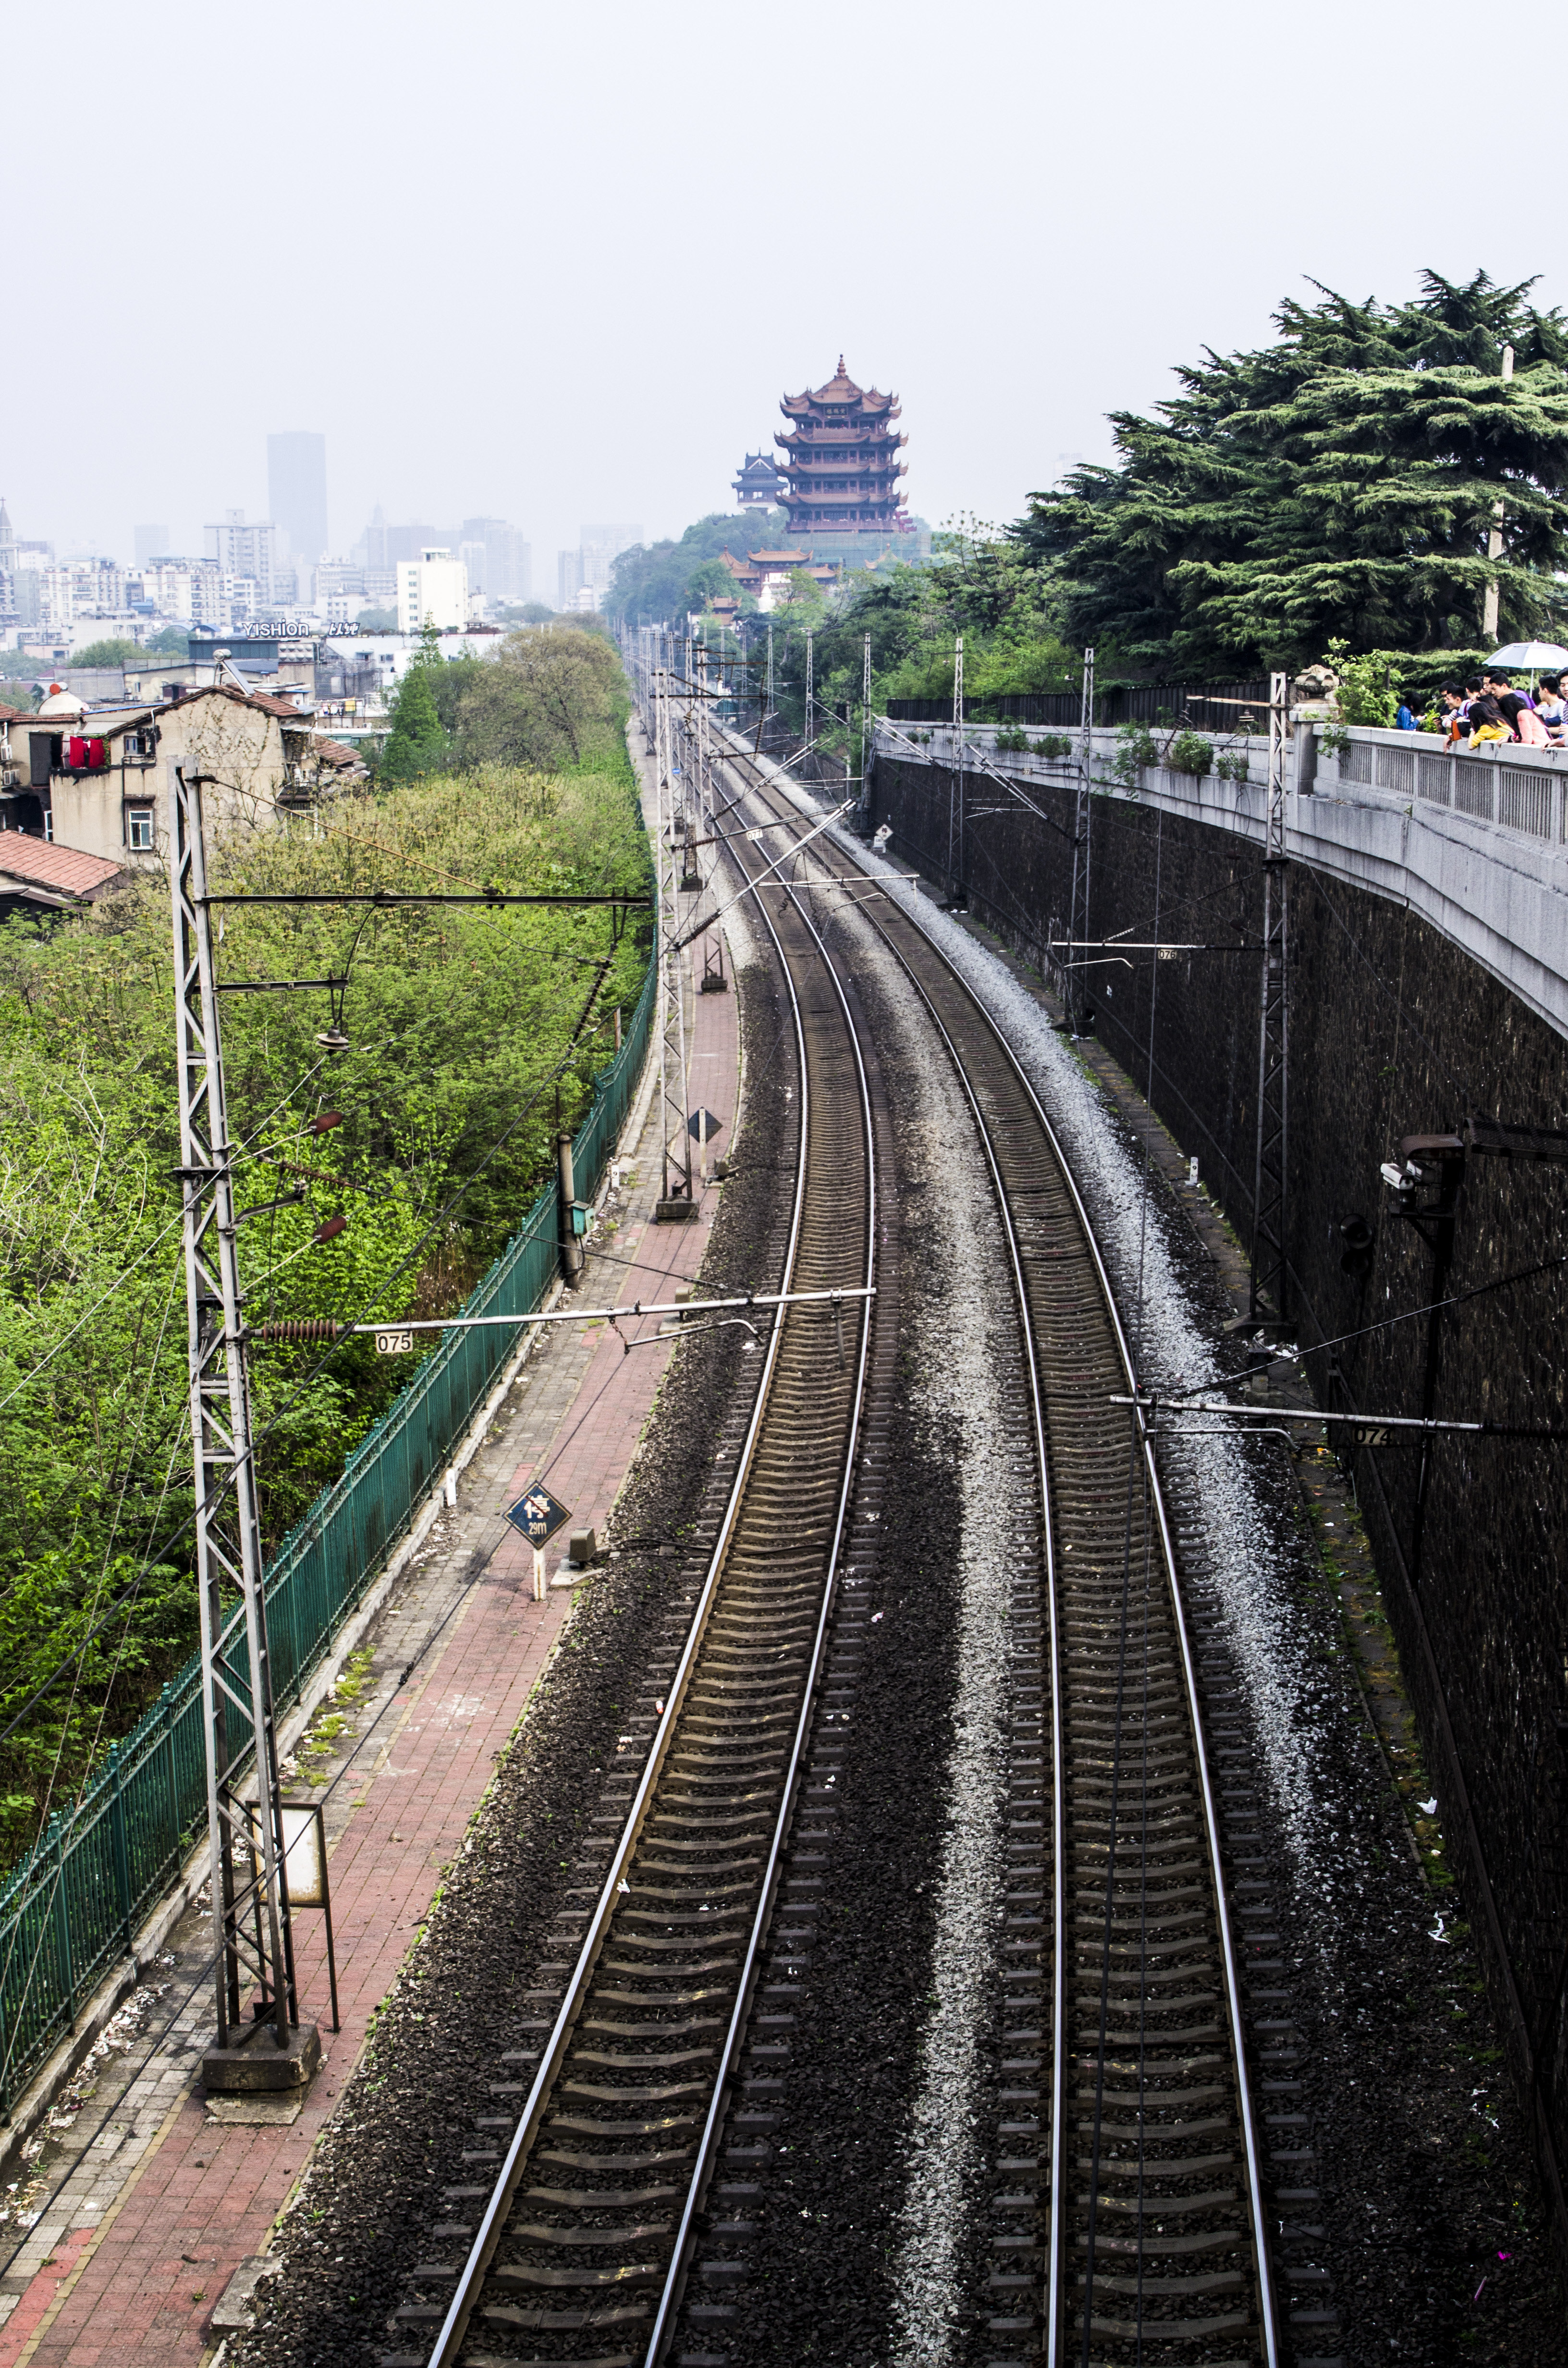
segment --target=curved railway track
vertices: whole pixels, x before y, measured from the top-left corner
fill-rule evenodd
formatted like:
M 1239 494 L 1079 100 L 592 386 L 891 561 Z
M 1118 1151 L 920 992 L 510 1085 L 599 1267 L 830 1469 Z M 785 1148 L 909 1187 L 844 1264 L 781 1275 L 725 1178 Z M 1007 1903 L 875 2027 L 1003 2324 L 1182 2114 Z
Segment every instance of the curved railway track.
M 733 2097 L 824 1663 L 872 1335 L 869 1299 L 778 1311 L 730 1498 L 630 1808 L 583 1931 L 559 1935 L 577 1951 L 552 2022 L 520 2032 L 492 2089 L 512 2133 L 490 2185 L 447 2191 L 452 2218 L 434 2233 L 454 2256 L 415 2268 L 415 2290 L 443 2303 L 429 2368 L 518 2358 L 614 2368 L 659 2359 L 675 2328 L 697 2223 Z M 863 1291 L 875 1285 L 876 1198 L 870 1091 L 848 1005 L 825 949 L 805 914 L 788 900 L 764 921 L 778 955 L 792 1017 L 801 1101 L 797 1177 L 781 1291 Z M 428 2301 L 400 2315 L 404 2324 L 437 2315 Z
M 1040 1819 L 1014 1815 L 1006 2004 L 1005 2079 L 997 2131 L 993 2346 L 1062 2362 L 1276 2362 L 1277 2323 L 1237 1966 L 1188 1621 L 1152 1443 L 1134 1417 L 1108 1403 L 1131 1389 L 1133 1360 L 1088 1217 L 1051 1123 L 1019 1063 L 970 988 L 915 918 L 889 897 L 864 914 L 924 1006 L 960 1078 L 991 1168 L 1006 1258 L 1015 1284 L 1045 1516 L 1034 1606 L 1014 1590 L 1014 1811 L 1039 1804 Z M 736 754 L 726 760 L 770 821 L 800 816 L 758 765 Z M 840 875 L 855 858 L 818 844 L 801 865 Z
M 1151 1443 L 1131 1414 L 1108 1403 L 1129 1389 L 1133 1360 L 1086 1213 L 1045 1110 L 984 1008 L 912 914 L 883 898 L 861 913 L 920 1001 L 960 1081 L 993 1179 L 999 1235 L 1018 1311 L 1022 1401 L 1044 1505 L 1039 1556 L 1013 1576 L 1012 1766 L 1002 2066 L 996 2106 L 989 2355 L 1176 2368 L 1272 2368 L 1279 2355 L 1237 1970 L 1187 1617 Z M 551 2368 L 654 2368 L 675 2336 L 698 2227 L 724 2251 L 744 2229 L 706 2210 L 721 2134 L 732 2108 L 824 1663 L 872 1347 L 871 1301 L 845 1301 L 839 1313 L 779 1313 L 723 1520 L 646 1759 L 552 2020 L 507 2057 L 510 2139 L 490 2186 L 448 2192 L 455 2217 L 436 2234 L 467 2257 L 420 2265 L 415 2281 L 445 2300 L 428 2368 L 517 2360 Z M 875 1283 L 875 1111 L 852 1007 L 804 888 L 856 863 L 839 845 L 809 850 L 764 917 L 785 975 L 801 1086 L 798 1169 L 782 1289 L 855 1290 Z M 799 811 L 749 758 L 724 758 L 763 820 L 799 824 Z

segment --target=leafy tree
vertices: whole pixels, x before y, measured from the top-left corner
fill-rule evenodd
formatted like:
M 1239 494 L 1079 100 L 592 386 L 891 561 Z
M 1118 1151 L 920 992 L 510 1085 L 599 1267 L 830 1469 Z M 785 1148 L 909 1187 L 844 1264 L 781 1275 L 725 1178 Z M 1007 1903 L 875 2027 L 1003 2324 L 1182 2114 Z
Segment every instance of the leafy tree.
M 0 925 L 0 1726 L 136 1577 L 153 1543 L 173 1537 L 191 1508 L 191 1478 L 170 1019 L 173 991 L 166 887 L 144 877 L 44 937 L 24 922 Z M 327 1015 L 319 994 L 226 996 L 223 1021 L 245 1288 L 257 1320 L 352 1311 L 436 1315 L 453 1308 L 506 1241 L 554 1158 L 555 1081 L 599 962 L 610 962 L 597 1009 L 633 1003 L 646 960 L 646 932 L 613 933 L 605 909 L 398 906 L 360 920 L 326 904 L 232 907 L 219 962 L 231 978 L 326 976 L 348 972 L 344 1022 L 351 1045 L 324 1075 L 316 1034 Z M 649 862 L 625 747 L 572 780 L 498 768 L 344 793 L 310 830 L 273 827 L 214 847 L 216 884 L 240 891 L 325 894 L 367 885 L 642 892 Z M 34 1828 L 51 1777 L 62 1803 L 112 1736 L 124 1733 L 192 1646 L 197 1604 L 187 1541 L 139 1581 L 131 1608 L 89 1651 L 76 1682 L 40 1703 L 0 1749 L 0 1856 Z M 259 1351 L 253 1364 L 263 1521 L 268 1553 L 389 1403 L 410 1369 L 347 1340 L 311 1381 L 319 1348 Z M 562 1121 L 576 1125 L 610 1039 L 587 1033 L 560 1079 Z M 316 1141 L 301 1131 L 327 1101 L 342 1121 Z M 312 1240 L 324 1219 L 342 1211 L 349 1224 L 328 1244 Z
M 174 625 L 165 625 L 141 645 L 138 655 L 166 655 L 183 658 L 187 656 L 188 648 L 188 635 Z
M 703 562 L 694 570 L 687 582 L 684 597 L 684 613 L 706 610 L 715 598 L 736 597 L 736 579 L 723 561 L 718 558 Z
M 449 741 L 443 729 L 432 678 L 434 669 L 428 663 L 412 661 L 392 703 L 392 727 L 381 761 L 381 772 L 391 780 L 408 780 L 439 769 L 445 758 Z
M 508 635 L 494 656 L 468 661 L 454 714 L 455 752 L 460 764 L 506 763 L 552 770 L 569 769 L 622 753 L 627 704 L 624 680 L 614 647 L 603 632 L 557 628 L 523 630 Z
M 121 637 L 108 637 L 85 645 L 74 652 L 70 663 L 74 667 L 108 668 L 139 663 L 144 655 L 143 646 L 130 639 Z
M 712 513 L 687 528 L 678 541 L 666 539 L 648 546 L 636 546 L 618 555 L 612 568 L 611 588 L 605 604 L 605 614 L 616 622 L 674 621 L 703 602 L 689 597 L 695 572 L 726 550 L 738 555 L 754 549 L 778 546 L 788 531 L 782 513 L 770 512 L 760 518 L 755 512 L 737 515 Z
M 1414 303 L 1354 302 L 1325 290 L 1315 305 L 1286 301 L 1276 316 L 1280 341 L 1258 351 L 1205 358 L 1177 371 L 1182 392 L 1148 416 L 1112 415 L 1119 464 L 1075 470 L 1059 490 L 1036 494 L 1013 539 L 1038 568 L 1068 642 L 1110 642 L 1141 662 L 1191 675 L 1311 661 L 1336 633 L 1358 649 L 1463 646 L 1476 634 L 1487 581 L 1498 579 L 1505 639 L 1542 632 L 1557 601 L 1553 576 L 1568 564 L 1568 321 L 1527 304 L 1530 282 L 1502 289 L 1483 272 L 1459 287 L 1428 271 Z M 1504 501 L 1504 556 L 1493 564 L 1485 548 L 1498 499 Z M 1503 343 L 1514 344 L 1517 367 L 1510 383 L 1501 376 Z
M 390 633 L 398 630 L 398 618 L 395 609 L 383 607 L 362 607 L 358 612 L 356 621 L 356 631 L 366 633 Z

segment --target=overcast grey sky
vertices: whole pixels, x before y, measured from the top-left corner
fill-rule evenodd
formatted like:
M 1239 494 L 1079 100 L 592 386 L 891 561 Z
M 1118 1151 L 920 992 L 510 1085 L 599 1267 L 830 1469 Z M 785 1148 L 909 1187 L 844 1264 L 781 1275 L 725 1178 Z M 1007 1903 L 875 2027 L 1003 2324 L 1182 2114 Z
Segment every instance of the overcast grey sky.
M 808 0 L 774 11 L 475 0 L 465 9 L 323 0 L 256 10 L 82 0 L 70 12 L 23 11 L 6 39 L 13 313 L 0 481 L 17 531 L 129 554 L 134 521 L 166 520 L 176 550 L 228 506 L 265 514 L 267 432 L 305 427 L 327 435 L 332 542 L 346 551 L 379 498 L 391 519 L 499 513 L 531 533 L 538 589 L 583 520 L 641 520 L 651 537 L 721 507 L 744 449 L 770 443 L 780 393 L 828 377 L 842 348 L 851 373 L 902 395 L 911 507 L 937 523 L 961 508 L 1004 520 L 1072 454 L 1106 455 L 1105 412 L 1158 400 L 1175 359 L 1266 338 L 1272 307 L 1310 275 L 1354 294 L 1410 292 L 1419 268 L 1541 279 L 1539 301 L 1566 299 L 1551 43 L 1562 18 L 1530 0 L 1509 17 L 1505 77 L 1486 95 L 1486 19 L 1446 1 L 1332 0 L 1307 11 L 1198 0 L 1184 7 Z

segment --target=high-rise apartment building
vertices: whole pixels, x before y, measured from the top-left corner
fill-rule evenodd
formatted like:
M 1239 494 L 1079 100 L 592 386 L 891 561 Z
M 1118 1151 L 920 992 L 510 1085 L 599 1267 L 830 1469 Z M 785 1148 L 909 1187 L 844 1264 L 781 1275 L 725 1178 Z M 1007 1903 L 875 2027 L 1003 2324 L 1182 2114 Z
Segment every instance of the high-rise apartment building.
M 292 555 L 307 573 L 329 549 L 324 435 L 305 431 L 290 431 L 268 435 L 268 495 L 272 519 L 286 532 Z
M 614 560 L 619 552 L 642 542 L 642 533 L 641 524 L 589 524 L 580 528 L 580 544 L 575 552 L 562 552 L 558 557 L 558 607 L 564 611 L 599 609 L 610 586 Z
M 273 521 L 246 521 L 243 509 L 228 510 L 222 524 L 209 524 L 204 530 L 205 557 L 215 564 L 221 575 L 253 578 L 261 605 L 267 609 L 295 598 L 293 582 L 279 552 L 278 530 Z
M 133 536 L 135 564 L 140 568 L 159 558 L 168 555 L 170 549 L 170 536 L 167 523 L 146 523 L 134 526 Z
M 428 547 L 415 560 L 397 563 L 397 602 L 398 630 L 406 634 L 418 634 L 428 622 L 441 631 L 465 628 L 468 622 L 469 581 L 466 566 L 445 547 Z

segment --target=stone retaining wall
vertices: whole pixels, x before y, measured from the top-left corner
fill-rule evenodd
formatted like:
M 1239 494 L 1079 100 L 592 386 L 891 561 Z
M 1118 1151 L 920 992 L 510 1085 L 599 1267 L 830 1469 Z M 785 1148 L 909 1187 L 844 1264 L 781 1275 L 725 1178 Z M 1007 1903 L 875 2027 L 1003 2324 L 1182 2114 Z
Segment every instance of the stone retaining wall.
M 1563 2015 L 1568 1723 L 1568 1472 L 1564 1446 L 1443 1439 L 1432 1447 L 1423 1518 L 1417 1519 L 1421 1449 L 1363 1451 L 1356 1474 L 1467 1911 L 1482 1939 L 1515 2067 L 1558 2161 L 1568 2162 L 1568 2047 Z M 1414 1224 L 1395 1214 L 1378 1171 L 1403 1134 L 1452 1130 L 1467 1113 L 1557 1129 L 1568 1124 L 1568 1042 L 1483 966 L 1406 905 L 1299 862 L 1290 865 L 1289 1257 L 1301 1342 L 1341 1342 L 1307 1363 L 1321 1402 L 1376 1412 L 1419 1413 L 1429 1343 L 1426 1318 L 1364 1331 L 1432 1299 L 1433 1256 Z M 1544 1425 L 1568 1421 L 1568 1265 L 1498 1291 L 1496 1278 L 1568 1255 L 1568 1167 L 1471 1156 L 1460 1196 L 1449 1292 L 1483 1292 L 1438 1318 L 1437 1414 Z M 1250 1236 L 1258 1053 L 1258 955 L 1243 952 L 1148 957 L 1088 971 L 1097 1035 L 1150 1098 L 1244 1237 Z M 1092 801 L 1090 937 L 1256 942 L 1261 919 L 1260 851 L 1245 838 L 1145 803 L 1105 795 Z M 1072 787 L 1028 782 L 1041 821 L 971 774 L 966 861 L 970 909 L 1027 959 L 1041 962 L 1046 937 L 1063 934 L 1071 887 Z M 894 829 L 888 854 L 942 878 L 948 859 L 952 779 L 943 768 L 883 754 L 877 764 L 870 821 Z M 1365 1272 L 1346 1272 L 1342 1224 L 1359 1216 L 1376 1230 Z

